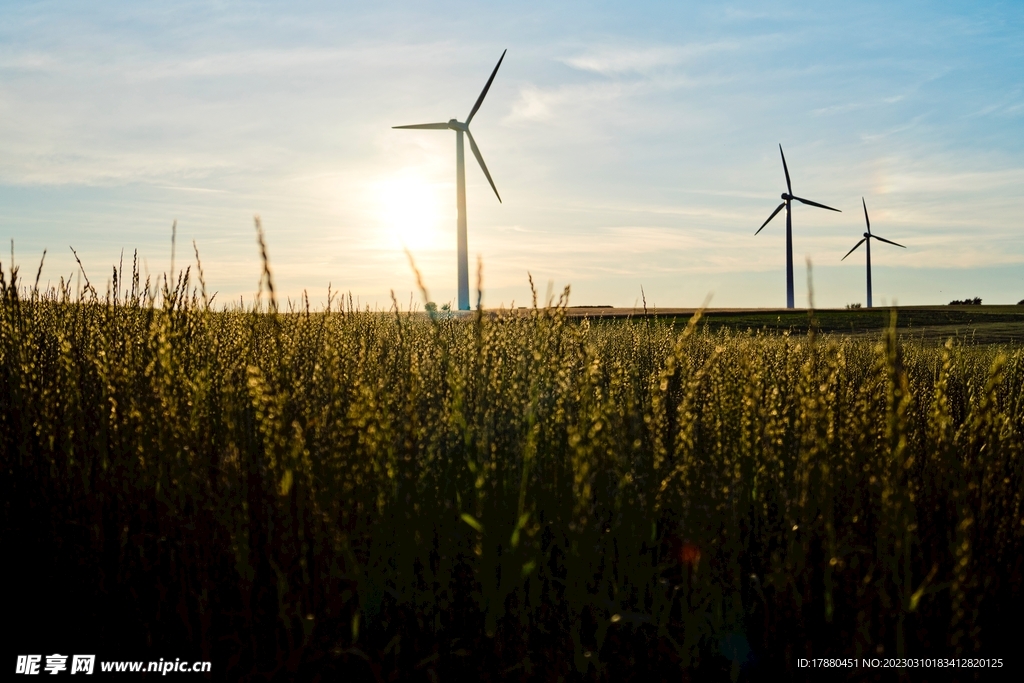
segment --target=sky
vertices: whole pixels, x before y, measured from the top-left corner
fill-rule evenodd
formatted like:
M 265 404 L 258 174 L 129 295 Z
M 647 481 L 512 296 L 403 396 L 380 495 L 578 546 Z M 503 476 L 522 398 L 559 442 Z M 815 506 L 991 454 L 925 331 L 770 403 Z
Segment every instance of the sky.
M 793 230 L 797 306 L 808 304 L 808 258 L 817 308 L 865 302 L 864 248 L 840 261 L 864 232 L 863 196 L 876 234 L 906 246 L 872 245 L 874 304 L 925 305 L 981 296 L 985 303 L 1018 303 L 1024 291 L 1024 2 L 695 3 L 547 2 L 19 2 L 0 2 L 0 237 L 13 241 L 15 262 L 31 280 L 46 249 L 41 283 L 78 278 L 72 247 L 101 294 L 114 266 L 137 252 L 145 273 L 157 276 L 171 268 L 172 223 L 177 225 L 176 269 L 195 263 L 194 240 L 215 304 L 253 300 L 261 273 L 253 216 L 262 219 L 276 291 L 281 296 L 324 304 L 329 287 L 374 308 L 423 306 L 406 249 L 438 305 L 456 298 L 455 134 L 451 131 L 395 130 L 391 126 L 465 118 L 504 49 L 509 51 L 471 128 L 503 201 L 499 202 L 467 149 L 466 166 L 471 287 L 480 275 L 485 307 L 530 305 L 530 275 L 541 297 L 571 285 L 571 304 L 663 307 L 744 307 L 785 306 L 785 215 L 755 234 L 786 188 L 778 147 L 784 147 L 795 194 L 841 209 L 841 214 L 795 204 Z

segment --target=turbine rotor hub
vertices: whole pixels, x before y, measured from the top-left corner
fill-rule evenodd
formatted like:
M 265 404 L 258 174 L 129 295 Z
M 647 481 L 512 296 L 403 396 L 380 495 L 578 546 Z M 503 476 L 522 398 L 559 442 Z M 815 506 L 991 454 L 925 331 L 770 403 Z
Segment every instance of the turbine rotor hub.
M 788 202 L 789 201 L 793 198 L 790 194 L 786 193 L 782 193 L 781 196 L 782 199 Z
M 448 123 L 449 129 L 460 131 L 468 131 L 468 126 L 465 124 L 460 122 L 453 118 Z
M 864 234 L 863 232 L 863 237 L 866 239 L 871 237 L 871 235 L 869 233 L 865 232 Z

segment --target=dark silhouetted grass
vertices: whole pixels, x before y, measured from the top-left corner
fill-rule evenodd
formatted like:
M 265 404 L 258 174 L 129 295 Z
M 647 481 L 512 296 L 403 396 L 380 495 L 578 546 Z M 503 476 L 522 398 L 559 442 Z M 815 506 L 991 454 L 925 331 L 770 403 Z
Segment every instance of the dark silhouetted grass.
M 460 320 L 355 310 L 351 303 L 312 313 L 306 305 L 212 311 L 184 273 L 155 297 L 135 273 L 124 283 L 115 271 L 110 293 L 25 290 L 10 272 L 0 284 L 0 378 L 5 616 L 17 652 L 212 659 L 217 679 L 491 680 L 678 680 L 684 671 L 701 680 L 761 679 L 781 670 L 804 679 L 797 657 L 1012 655 L 1022 602 L 1024 355 L 1019 348 L 899 344 L 892 327 L 872 339 L 717 331 L 640 319 L 601 325 L 566 318 L 563 306 Z

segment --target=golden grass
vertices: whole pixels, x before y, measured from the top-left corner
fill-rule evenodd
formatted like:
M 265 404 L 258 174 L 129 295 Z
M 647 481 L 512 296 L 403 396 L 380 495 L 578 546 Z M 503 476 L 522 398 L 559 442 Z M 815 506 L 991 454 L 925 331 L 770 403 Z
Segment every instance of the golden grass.
M 566 317 L 564 306 L 462 320 L 354 310 L 350 302 L 320 312 L 255 308 L 213 311 L 191 287 L 187 271 L 155 297 L 135 272 L 103 297 L 90 288 L 78 299 L 65 284 L 49 292 L 20 291 L 15 273 L 0 282 L 0 436 L 8 581 L 29 613 L 15 644 L 209 658 L 225 678 L 343 674 L 356 679 L 644 679 L 651 670 L 734 680 L 796 670 L 796 657 L 1006 655 L 1009 638 L 999 626 L 1021 607 L 1024 352 L 1018 348 L 902 345 L 890 330 L 870 340 L 817 335 L 716 333 L 644 320 L 599 325 Z

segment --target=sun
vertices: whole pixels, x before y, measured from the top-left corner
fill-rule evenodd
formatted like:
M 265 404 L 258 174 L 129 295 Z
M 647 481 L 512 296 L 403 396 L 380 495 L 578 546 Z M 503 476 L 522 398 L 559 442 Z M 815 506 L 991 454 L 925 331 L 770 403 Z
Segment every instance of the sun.
M 384 179 L 376 185 L 376 202 L 382 227 L 395 245 L 414 250 L 436 249 L 444 246 L 439 243 L 439 224 L 441 215 L 439 203 L 441 188 L 410 172 L 404 172 Z

